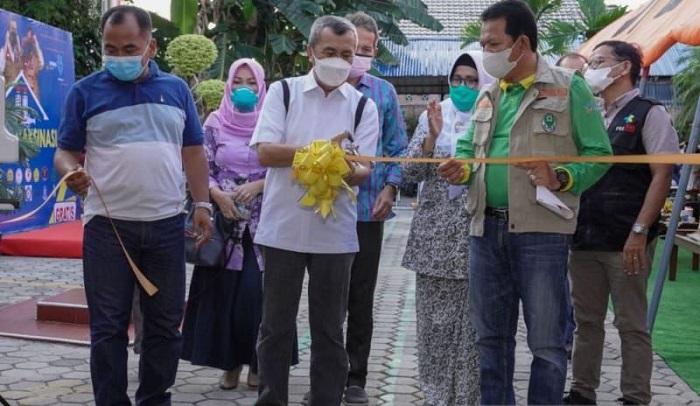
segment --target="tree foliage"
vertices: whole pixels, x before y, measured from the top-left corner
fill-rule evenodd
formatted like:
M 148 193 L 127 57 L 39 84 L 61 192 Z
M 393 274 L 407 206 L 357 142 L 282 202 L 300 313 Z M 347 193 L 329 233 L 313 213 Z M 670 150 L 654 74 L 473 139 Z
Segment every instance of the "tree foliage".
M 684 69 L 673 77 L 673 83 L 676 90 L 676 99 L 680 106 L 680 110 L 675 120 L 675 126 L 682 140 L 688 140 L 693 123 L 697 103 L 700 96 L 700 81 L 697 80 L 700 78 L 700 47 L 693 47 L 679 62 L 680 65 L 686 64 Z
M 0 8 L 54 26 L 72 33 L 75 59 L 75 72 L 78 79 L 85 76 L 100 68 L 101 64 L 101 51 L 99 27 L 100 13 L 100 2 L 93 0 L 0 0 Z
M 604 0 L 578 0 L 578 4 L 581 11 L 581 17 L 576 19 L 572 22 L 563 21 L 550 18 L 551 14 L 558 11 L 562 6 L 562 0 L 524 0 L 531 8 L 538 24 L 538 35 L 539 41 L 538 48 L 544 54 L 551 54 L 558 55 L 568 52 L 575 41 L 581 39 L 586 40 L 628 12 L 626 5 L 609 7 L 605 5 Z M 479 40 L 481 23 L 477 21 L 467 25 L 463 28 L 461 36 L 464 47 L 468 44 Z
M 171 0 L 170 14 L 170 20 L 172 21 L 182 34 L 190 34 L 194 33 L 195 25 L 196 27 L 198 8 L 198 0 Z
M 613 22 L 626 14 L 628 10 L 626 6 L 619 6 L 609 7 L 605 5 L 604 0 L 578 0 L 580 10 L 583 19 L 572 22 L 554 21 L 547 23 L 547 39 L 552 49 L 559 51 L 567 49 L 578 39 L 588 40 L 604 28 Z
M 438 31 L 443 28 L 440 22 L 428 14 L 426 5 L 419 0 L 213 0 L 200 0 L 199 28 L 216 43 L 219 50 L 219 58 L 215 63 L 210 73 L 211 77 L 223 79 L 232 61 L 244 57 L 252 57 L 259 61 L 265 69 L 268 77 L 275 78 L 299 74 L 308 70 L 308 58 L 305 54 L 305 47 L 313 21 L 319 16 L 329 14 L 342 16 L 357 11 L 365 11 L 377 21 L 380 31 L 380 36 L 399 44 L 407 44 L 408 40 L 398 26 L 400 20 L 410 20 L 423 27 Z M 395 65 L 396 61 L 386 48 L 380 45 L 379 60 L 384 63 Z

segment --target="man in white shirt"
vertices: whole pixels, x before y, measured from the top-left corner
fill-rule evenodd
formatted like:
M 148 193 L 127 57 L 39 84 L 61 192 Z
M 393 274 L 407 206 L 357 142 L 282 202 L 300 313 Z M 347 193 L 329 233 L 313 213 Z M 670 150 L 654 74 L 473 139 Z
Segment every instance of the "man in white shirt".
M 288 376 L 297 315 L 305 271 L 309 272 L 308 295 L 312 347 L 310 374 L 311 388 L 309 405 L 340 405 L 348 371 L 348 360 L 343 341 L 343 325 L 347 308 L 350 271 L 354 256 L 359 249 L 356 231 L 356 210 L 350 194 L 342 189 L 334 203 L 335 214 L 324 219 L 311 208 L 302 207 L 299 202 L 305 191 L 291 177 L 291 165 L 296 151 L 318 139 L 340 140 L 343 131 L 352 131 L 354 141 L 362 155 L 375 155 L 379 129 L 376 105 L 346 83 L 357 45 L 357 34 L 353 25 L 345 18 L 326 16 L 316 20 L 312 27 L 307 50 L 313 69 L 307 76 L 285 79 L 289 90 L 286 98 L 283 83 L 277 82 L 270 86 L 251 144 L 256 146 L 261 164 L 268 167 L 260 223 L 254 243 L 264 246 L 263 256 L 265 261 L 263 315 L 257 347 L 260 379 L 258 405 L 288 404 Z M 355 189 L 370 173 L 369 167 L 351 165 L 352 172 L 344 180 Z M 355 114 L 363 104 L 363 108 L 355 127 Z

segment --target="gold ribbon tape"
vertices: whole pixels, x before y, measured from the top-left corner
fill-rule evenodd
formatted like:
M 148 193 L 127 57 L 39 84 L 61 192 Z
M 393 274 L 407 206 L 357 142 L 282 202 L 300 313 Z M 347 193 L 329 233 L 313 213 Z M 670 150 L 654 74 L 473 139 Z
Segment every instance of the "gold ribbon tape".
M 296 180 L 307 189 L 300 201 L 301 205 L 307 207 L 317 206 L 317 212 L 325 219 L 330 212 L 334 215 L 333 203 L 341 187 L 346 188 L 355 202 L 355 195 L 345 182 L 342 177 L 350 171 L 345 160 L 356 162 L 426 163 L 442 163 L 454 160 L 464 163 L 507 164 L 521 164 L 544 161 L 551 163 L 611 163 L 648 164 L 652 163 L 661 164 L 700 164 L 700 154 L 655 154 L 633 155 L 585 156 L 560 155 L 552 156 L 530 156 L 487 158 L 419 158 L 397 157 L 378 157 L 347 154 L 336 144 L 328 140 L 317 140 L 308 146 L 299 149 L 295 155 L 292 166 L 292 178 Z
M 325 220 L 330 213 L 335 217 L 334 203 L 340 188 L 347 189 L 354 203 L 356 199 L 352 190 L 342 178 L 351 171 L 345 159 L 346 155 L 345 151 L 340 148 L 338 144 L 327 140 L 316 140 L 306 147 L 298 149 L 293 160 L 291 177 L 302 186 L 306 188 L 306 192 L 299 202 L 303 207 L 317 207 L 316 212 Z
M 156 286 L 148 280 L 135 263 L 126 249 L 124 244 L 113 220 L 110 214 L 106 203 L 96 183 L 92 180 L 91 184 L 95 189 L 99 198 L 102 203 L 113 230 L 122 249 L 133 272 L 139 283 L 149 296 L 153 296 L 158 290 Z M 15 218 L 1 222 L 0 224 L 4 224 L 15 223 L 31 217 L 41 210 L 58 191 L 68 178 L 78 171 L 74 170 L 68 172 L 62 177 L 48 196 L 37 208 L 25 214 Z
M 665 164 L 679 164 L 700 165 L 700 154 L 687 154 L 680 153 L 676 154 L 622 155 L 598 156 L 572 156 L 568 155 L 552 156 L 509 157 L 497 158 L 417 158 L 395 157 L 376 157 L 368 156 L 348 155 L 347 159 L 351 161 L 363 162 L 426 163 L 443 163 L 454 159 L 459 162 L 466 163 L 509 164 L 519 164 L 543 161 L 553 163 L 573 163 L 577 162 L 596 163 L 623 163 L 646 164 L 652 163 Z

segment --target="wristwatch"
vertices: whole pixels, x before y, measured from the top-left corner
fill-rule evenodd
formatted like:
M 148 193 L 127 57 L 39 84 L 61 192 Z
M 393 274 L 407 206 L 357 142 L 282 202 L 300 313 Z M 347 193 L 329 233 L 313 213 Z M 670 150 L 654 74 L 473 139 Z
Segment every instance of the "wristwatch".
M 194 202 L 194 205 L 193 205 L 195 209 L 199 208 L 203 208 L 208 210 L 210 214 L 213 214 L 213 204 L 209 202 Z
M 640 234 L 647 235 L 649 231 L 649 228 L 639 223 L 635 222 L 632 227 L 632 232 L 636 234 Z
M 555 170 L 556 178 L 560 185 L 556 190 L 556 191 L 560 191 L 566 188 L 570 182 L 570 178 L 569 173 L 565 170 L 561 168 L 556 168 Z

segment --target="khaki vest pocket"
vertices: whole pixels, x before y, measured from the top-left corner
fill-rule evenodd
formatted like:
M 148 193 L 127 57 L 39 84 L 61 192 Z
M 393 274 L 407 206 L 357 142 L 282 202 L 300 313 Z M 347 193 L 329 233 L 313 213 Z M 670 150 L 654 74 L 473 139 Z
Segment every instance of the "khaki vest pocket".
M 531 123 L 532 135 L 531 147 L 533 156 L 570 155 L 577 154 L 577 150 L 575 146 L 571 132 L 570 118 L 566 115 L 568 98 L 559 97 L 555 98 L 549 98 L 532 103 L 532 119 Z
M 478 108 L 472 117 L 472 121 L 474 122 L 474 131 L 473 144 L 475 157 L 486 157 L 488 145 L 490 144 L 492 120 L 493 114 L 493 107 L 489 108 Z M 475 172 L 480 168 L 481 164 L 476 162 L 473 166 L 473 171 Z

